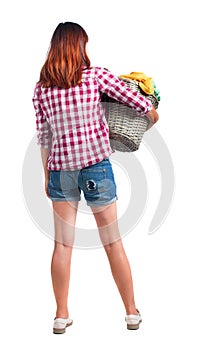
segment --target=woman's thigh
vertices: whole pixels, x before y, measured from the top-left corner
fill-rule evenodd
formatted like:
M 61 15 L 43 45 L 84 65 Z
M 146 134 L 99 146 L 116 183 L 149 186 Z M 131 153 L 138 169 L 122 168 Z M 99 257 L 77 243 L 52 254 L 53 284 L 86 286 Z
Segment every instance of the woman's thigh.
M 74 241 L 75 229 L 76 218 L 77 212 L 78 202 L 62 202 L 54 201 L 53 203 L 52 201 L 54 218 L 55 237 L 55 241 L 62 244 L 70 246 L 73 246 Z
M 116 202 L 113 203 L 105 206 L 98 207 L 94 207 L 96 206 L 91 207 L 93 213 L 96 221 L 102 243 L 105 247 L 105 245 L 109 245 L 121 239 L 119 231 L 117 215 L 117 209 Z

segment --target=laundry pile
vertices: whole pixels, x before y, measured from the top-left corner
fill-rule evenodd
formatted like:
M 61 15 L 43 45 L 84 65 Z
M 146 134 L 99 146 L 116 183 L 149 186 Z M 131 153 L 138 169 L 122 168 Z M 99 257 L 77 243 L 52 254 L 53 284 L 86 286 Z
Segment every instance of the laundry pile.
M 120 75 L 119 78 L 121 79 L 125 79 L 132 80 L 138 82 L 140 88 L 145 94 L 149 95 L 153 95 L 158 99 L 156 100 L 160 101 L 160 91 L 158 90 L 154 81 L 151 77 L 146 76 L 143 72 L 131 72 L 130 74 L 124 75 Z

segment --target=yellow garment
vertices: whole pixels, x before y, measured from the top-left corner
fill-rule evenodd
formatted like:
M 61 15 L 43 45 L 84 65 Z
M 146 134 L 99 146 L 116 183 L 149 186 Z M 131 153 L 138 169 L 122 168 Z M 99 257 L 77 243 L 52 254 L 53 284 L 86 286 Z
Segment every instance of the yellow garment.
M 148 77 L 142 72 L 131 72 L 130 74 L 126 75 L 121 75 L 120 78 L 124 78 L 134 80 L 139 82 L 139 85 L 142 90 L 147 94 L 154 94 L 154 83 L 152 78 Z

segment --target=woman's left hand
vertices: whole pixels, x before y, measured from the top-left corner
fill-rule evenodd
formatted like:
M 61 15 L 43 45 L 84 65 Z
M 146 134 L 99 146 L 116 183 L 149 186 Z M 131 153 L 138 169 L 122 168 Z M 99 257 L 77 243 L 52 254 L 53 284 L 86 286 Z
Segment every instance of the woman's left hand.
M 145 115 L 149 118 L 149 122 L 148 129 L 149 129 L 158 121 L 159 117 L 158 113 L 157 112 L 153 106 L 152 105 L 152 109 Z
M 45 172 L 45 192 L 48 198 L 49 198 L 48 185 L 50 172 L 47 172 L 47 175 Z

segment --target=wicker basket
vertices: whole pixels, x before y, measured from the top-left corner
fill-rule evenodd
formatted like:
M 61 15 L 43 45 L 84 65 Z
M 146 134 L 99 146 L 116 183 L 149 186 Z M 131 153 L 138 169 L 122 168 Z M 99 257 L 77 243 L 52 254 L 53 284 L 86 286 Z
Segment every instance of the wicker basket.
M 111 148 L 118 151 L 125 152 L 132 152 L 138 150 L 144 133 L 147 129 L 149 122 L 148 118 L 145 116 L 140 116 L 130 107 L 118 102 L 117 100 L 112 99 L 105 95 L 103 101 L 107 102 L 106 103 L 106 115 L 108 123 L 109 129 L 109 133 Z M 150 100 L 155 109 L 158 108 L 158 102 L 157 98 L 153 95 L 148 95 L 143 92 L 139 86 L 138 82 L 127 79 L 120 79 L 125 82 L 132 91 L 136 91 L 140 93 Z

